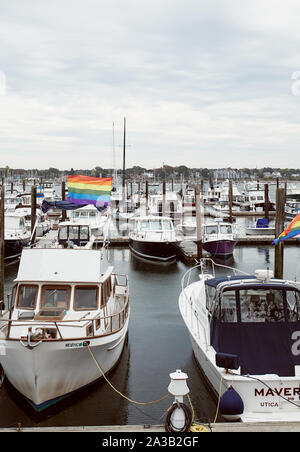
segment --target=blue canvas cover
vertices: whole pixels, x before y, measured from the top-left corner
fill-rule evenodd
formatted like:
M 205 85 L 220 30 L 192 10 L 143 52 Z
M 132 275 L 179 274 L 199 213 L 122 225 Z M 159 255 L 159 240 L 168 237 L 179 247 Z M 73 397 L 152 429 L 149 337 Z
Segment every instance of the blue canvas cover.
M 85 206 L 89 204 L 81 205 L 80 205 L 67 201 L 54 201 L 52 202 L 44 200 L 41 206 L 43 213 L 47 213 L 50 210 L 55 208 L 63 210 L 73 210 L 84 207 Z M 94 206 L 100 211 L 104 210 L 104 207 Z
M 242 320 L 241 314 L 239 290 L 249 289 L 251 285 L 245 284 L 242 289 L 236 288 L 236 300 L 237 315 L 235 321 L 228 321 L 220 318 L 221 316 L 214 316 L 211 325 L 211 344 L 217 352 L 235 355 L 239 358 L 241 369 L 241 373 L 245 375 L 253 375 L 276 374 L 280 376 L 295 376 L 295 365 L 300 365 L 300 354 L 292 354 L 293 340 L 293 332 L 300 331 L 300 319 L 298 314 L 298 320 L 294 321 L 290 321 L 288 313 L 288 309 L 286 295 L 287 290 L 294 290 L 299 293 L 296 289 L 282 287 L 278 289 L 282 294 L 284 317 L 281 321 L 269 320 L 267 316 L 264 321 L 259 322 Z M 271 283 L 267 286 L 275 291 L 276 285 Z M 219 303 L 219 312 L 221 312 L 221 300 Z
M 257 220 L 256 225 L 257 228 L 267 228 L 269 226 L 269 222 L 267 218 L 261 218 Z

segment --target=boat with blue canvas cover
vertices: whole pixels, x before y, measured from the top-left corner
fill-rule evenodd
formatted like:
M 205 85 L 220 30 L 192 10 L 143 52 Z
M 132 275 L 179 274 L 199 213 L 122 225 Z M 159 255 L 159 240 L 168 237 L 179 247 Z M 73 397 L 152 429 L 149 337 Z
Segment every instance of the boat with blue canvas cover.
M 244 422 L 300 421 L 300 282 L 276 279 L 269 269 L 256 270 L 253 275 L 246 274 L 229 267 L 217 265 L 210 259 L 202 259 L 200 264 L 187 272 L 182 279 L 182 290 L 179 297 L 179 308 L 189 333 L 195 357 L 214 392 L 221 397 L 221 413 L 226 419 L 239 419 Z M 222 400 L 233 394 L 240 399 L 238 412 L 233 412 L 232 406 L 226 409 L 222 404 Z
M 262 235 L 260 236 L 269 235 L 275 235 L 275 225 L 271 226 L 268 219 L 266 218 L 259 218 L 254 225 L 246 227 L 246 234 L 249 235 Z

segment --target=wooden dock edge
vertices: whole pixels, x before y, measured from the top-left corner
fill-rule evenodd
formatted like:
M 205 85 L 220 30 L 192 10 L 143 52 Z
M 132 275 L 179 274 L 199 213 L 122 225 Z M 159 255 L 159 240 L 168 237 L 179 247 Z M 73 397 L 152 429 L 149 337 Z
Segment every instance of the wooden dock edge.
M 120 425 L 116 426 L 79 426 L 57 427 L 22 427 L 22 426 L 6 428 L 0 428 L 0 433 L 5 432 L 80 432 L 113 433 L 125 433 L 123 434 L 132 433 L 166 433 L 164 425 Z M 229 423 L 202 424 L 205 428 L 207 432 L 218 433 L 261 432 L 300 432 L 300 422 L 267 422 L 255 423 L 227 422 Z M 169 435 L 180 434 L 176 432 L 170 432 Z M 196 434 L 192 432 L 189 434 Z

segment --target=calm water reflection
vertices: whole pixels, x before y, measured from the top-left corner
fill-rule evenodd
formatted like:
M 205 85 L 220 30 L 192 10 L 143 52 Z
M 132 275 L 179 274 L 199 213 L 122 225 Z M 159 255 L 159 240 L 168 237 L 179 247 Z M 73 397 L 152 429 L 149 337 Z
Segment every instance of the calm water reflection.
M 129 274 L 131 301 L 131 315 L 127 345 L 118 364 L 109 377 L 113 385 L 120 391 L 132 399 L 141 402 L 156 400 L 165 395 L 170 381 L 169 374 L 177 369 L 181 369 L 189 375 L 188 384 L 197 419 L 202 420 L 213 420 L 216 408 L 216 402 L 212 396 L 194 360 L 188 334 L 179 313 L 178 298 L 181 286 L 181 278 L 188 267 L 178 261 L 167 265 L 153 264 L 134 257 L 127 248 L 109 250 L 109 258 L 114 264 L 118 272 Z M 100 381 L 41 414 L 36 414 L 7 381 L 0 391 L 0 427 L 14 426 L 20 423 L 24 426 L 53 426 L 131 424 L 155 424 L 164 422 L 165 413 L 171 402 L 171 397 L 155 405 L 137 406 L 129 403 L 113 391 L 105 382 Z M 274 267 L 274 247 L 242 247 L 236 246 L 233 258 L 225 261 L 226 265 L 234 266 L 246 272 L 252 272 L 258 268 Z M 299 264 L 299 247 L 285 246 L 285 277 L 294 279 L 296 269 Z M 6 293 L 11 287 L 17 271 L 17 266 L 6 269 Z

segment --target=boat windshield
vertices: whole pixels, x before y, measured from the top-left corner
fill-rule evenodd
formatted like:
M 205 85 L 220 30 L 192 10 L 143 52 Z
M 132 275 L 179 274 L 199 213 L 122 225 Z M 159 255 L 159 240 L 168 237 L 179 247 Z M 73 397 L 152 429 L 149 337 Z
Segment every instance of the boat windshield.
M 150 229 L 153 230 L 162 230 L 162 221 L 160 220 L 150 220 Z
M 231 225 L 220 225 L 220 232 L 223 234 L 230 234 L 232 233 L 232 229 Z
M 69 306 L 70 293 L 71 291 L 70 286 L 65 285 L 55 286 L 50 285 L 42 286 L 41 306 L 47 308 L 57 308 L 67 310 Z
M 218 230 L 218 226 L 216 225 L 212 225 L 214 226 L 206 226 L 206 234 L 217 234 Z
M 98 305 L 99 293 L 99 288 L 96 286 L 76 286 L 75 290 L 74 303 L 74 309 L 77 310 L 88 310 L 97 309 Z
M 221 321 L 226 323 L 247 322 L 253 323 L 264 322 L 295 322 L 300 320 L 300 296 L 298 291 L 291 288 L 286 290 L 281 288 L 247 287 L 249 288 L 224 290 L 221 298 L 220 307 L 220 317 Z
M 29 285 L 21 284 L 18 289 L 17 303 L 17 307 L 23 309 L 34 309 L 35 307 L 37 294 L 38 290 L 38 286 L 36 285 Z

